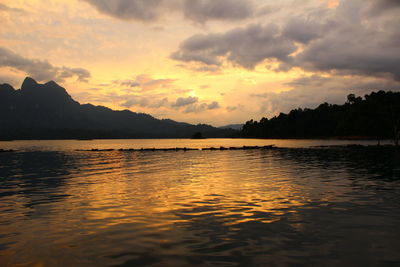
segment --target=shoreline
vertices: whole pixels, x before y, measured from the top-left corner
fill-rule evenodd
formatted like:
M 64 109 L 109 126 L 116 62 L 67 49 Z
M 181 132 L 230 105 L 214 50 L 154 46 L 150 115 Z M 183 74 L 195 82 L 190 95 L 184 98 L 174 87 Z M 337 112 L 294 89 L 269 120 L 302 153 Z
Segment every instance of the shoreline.
M 201 148 L 185 147 L 163 148 L 117 148 L 101 148 L 79 149 L 74 149 L 71 151 L 82 152 L 163 152 L 178 152 L 180 151 L 184 152 L 193 151 L 245 151 L 252 150 L 250 151 L 259 150 L 263 151 L 268 150 L 310 150 L 339 149 L 356 151 L 357 150 L 379 150 L 388 149 L 398 151 L 398 146 L 393 144 L 375 145 L 347 144 L 345 145 L 322 145 L 306 147 L 279 147 L 274 145 L 258 146 L 225 147 L 224 146 L 214 147 L 205 147 Z M 15 149 L 0 149 L 0 154 L 8 153 L 21 152 L 25 152 L 27 151 Z M 43 150 L 38 150 L 36 151 L 28 151 L 31 152 L 40 152 Z
M 394 140 L 387 138 L 389 139 L 380 139 L 365 137 L 354 137 L 348 136 L 350 137 L 326 137 L 304 138 L 294 137 L 290 138 L 286 137 L 267 138 L 247 137 L 213 137 L 197 139 L 198 138 L 182 137 L 170 137 L 160 138 L 156 137 L 140 138 L 88 138 L 65 138 L 45 139 L 47 138 L 41 139 L 34 138 L 18 139 L 1 139 L 0 137 L 0 142 L 27 141 L 85 141 L 108 140 L 172 140 L 176 139 L 189 140 L 196 140 L 219 139 L 230 139 L 235 140 L 239 139 L 246 140 L 319 140 L 330 141 L 328 140 L 337 141 L 366 141 L 387 142 L 387 141 L 391 142 Z

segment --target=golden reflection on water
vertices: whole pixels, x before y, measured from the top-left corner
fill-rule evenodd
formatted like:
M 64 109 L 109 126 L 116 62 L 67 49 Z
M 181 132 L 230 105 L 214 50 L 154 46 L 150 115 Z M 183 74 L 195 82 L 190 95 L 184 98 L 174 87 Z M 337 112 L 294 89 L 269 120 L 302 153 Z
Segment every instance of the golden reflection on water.
M 217 152 L 212 155 L 205 151 L 196 151 L 177 154 L 173 152 L 165 152 L 148 154 L 142 153 L 113 152 L 107 158 L 103 157 L 89 160 L 90 164 L 83 164 L 79 172 L 87 175 L 77 177 L 72 180 L 72 184 L 80 184 L 80 187 L 71 187 L 67 194 L 80 196 L 80 203 L 84 203 L 86 208 L 81 211 L 88 221 L 102 221 L 99 227 L 106 228 L 112 225 L 124 223 L 146 223 L 149 228 L 173 224 L 182 220 L 172 215 L 177 210 L 187 209 L 192 216 L 206 215 L 224 218 L 222 223 L 229 225 L 255 220 L 266 223 L 275 221 L 277 218 L 252 218 L 251 216 L 258 212 L 281 215 L 288 209 L 304 205 L 308 201 L 307 194 L 301 194 L 302 190 L 301 185 L 292 182 L 295 178 L 294 173 L 278 171 L 271 169 L 271 160 L 266 153 L 260 163 L 260 153 L 239 153 L 233 158 L 231 152 Z M 65 205 L 74 207 L 76 199 L 66 199 Z M 192 212 L 199 207 L 208 207 L 203 211 Z M 169 160 L 169 156 L 173 156 L 173 160 Z
M 276 264 L 283 262 L 294 263 L 292 255 L 304 255 L 302 241 L 313 237 L 315 230 L 321 227 L 319 220 L 338 221 L 337 212 L 347 212 L 351 203 L 369 203 L 363 194 L 357 192 L 352 175 L 334 153 L 327 155 L 335 160 L 326 161 L 315 152 L 267 151 L 250 151 L 125 152 L 116 151 L 106 152 L 28 153 L 10 161 L 9 176 L 22 177 L 16 188 L 11 179 L 8 194 L 1 199 L 4 206 L 0 211 L 8 215 L 8 219 L 0 218 L 0 233 L 9 233 L 0 237 L 0 261 L 3 265 L 38 266 L 85 266 L 92 265 L 105 266 L 123 264 L 134 266 L 151 265 L 152 261 L 157 266 L 187 266 L 198 262 L 205 265 L 223 264 L 227 265 L 251 258 L 254 265 Z M 324 243 L 335 242 L 335 238 L 319 241 L 322 237 L 315 238 L 313 250 L 323 254 L 327 249 Z M 334 235 L 347 235 L 346 228 L 339 224 Z M 273 258 L 266 256 L 273 249 L 283 252 Z M 374 181 L 363 181 L 361 187 L 376 185 Z M 47 161 L 52 167 L 39 167 Z M 376 194 L 372 191 L 366 191 L 367 196 Z M 322 231 L 327 237 L 331 233 Z M 321 214 L 314 214 L 317 209 Z

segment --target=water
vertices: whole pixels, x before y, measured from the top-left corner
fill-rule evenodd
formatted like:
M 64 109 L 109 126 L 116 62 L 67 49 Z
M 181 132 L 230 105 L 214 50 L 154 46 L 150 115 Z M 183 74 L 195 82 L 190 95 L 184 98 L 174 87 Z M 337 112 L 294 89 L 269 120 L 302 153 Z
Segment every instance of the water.
M 126 149 L 132 148 L 136 149 L 145 148 L 173 148 L 180 147 L 195 148 L 218 147 L 223 146 L 228 147 L 255 146 L 275 145 L 279 147 L 291 148 L 295 148 L 319 146 L 329 146 L 353 144 L 372 145 L 376 145 L 378 141 L 362 141 L 340 140 L 314 140 L 262 139 L 129 139 L 127 140 L 115 139 L 109 140 L 52 140 L 6 141 L 0 142 L 0 149 L 11 149 L 27 151 L 57 151 L 80 150 L 86 150 L 94 148 L 103 149 L 117 149 L 121 148 Z M 382 141 L 381 144 L 390 144 L 390 141 Z
M 16 152 L 0 154 L 0 266 L 254 266 L 285 266 L 312 265 L 337 266 L 341 264 L 353 266 L 398 266 L 400 262 L 400 156 L 391 149 L 346 149 L 340 148 L 310 149 L 295 140 L 286 141 L 290 147 L 304 147 L 269 150 L 230 151 L 86 152 L 75 149 L 96 148 L 184 147 L 231 146 L 233 141 L 237 145 L 269 145 L 271 140 L 221 140 L 217 145 L 216 140 L 95 140 L 88 143 L 81 141 L 24 141 L 0 143 L 0 148 L 14 148 Z M 306 146 L 323 145 L 325 141 L 309 141 Z

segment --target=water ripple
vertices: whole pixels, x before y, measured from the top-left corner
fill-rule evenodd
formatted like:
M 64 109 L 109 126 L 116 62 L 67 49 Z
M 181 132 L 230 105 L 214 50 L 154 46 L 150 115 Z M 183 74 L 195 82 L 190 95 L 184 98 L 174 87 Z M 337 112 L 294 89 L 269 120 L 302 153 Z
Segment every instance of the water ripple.
M 115 151 L 91 153 L 75 151 L 53 152 L 18 152 L 0 156 L 0 265 L 85 266 L 252 266 L 281 265 L 373 265 L 400 264 L 400 258 L 396 248 L 400 247 L 400 232 L 397 227 L 400 222 L 400 184 L 399 163 L 392 151 L 378 155 L 374 152 L 331 149 L 278 149 L 267 151 L 212 151 L 160 152 L 148 153 Z

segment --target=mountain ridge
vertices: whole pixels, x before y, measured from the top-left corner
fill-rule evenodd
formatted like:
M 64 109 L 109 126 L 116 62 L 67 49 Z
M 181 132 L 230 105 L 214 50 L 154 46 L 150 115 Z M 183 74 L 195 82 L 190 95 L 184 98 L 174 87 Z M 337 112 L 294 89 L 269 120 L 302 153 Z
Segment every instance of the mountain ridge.
M 21 89 L 15 89 L 9 84 L 0 84 L 0 139 L 60 139 L 133 138 L 188 138 L 197 132 L 202 132 L 205 137 L 225 137 L 234 132 L 227 130 L 221 130 L 209 125 L 193 125 L 168 119 L 157 119 L 148 114 L 134 112 L 127 110 L 113 110 L 107 107 L 88 104 L 81 104 L 73 99 L 63 87 L 52 81 L 42 84 L 38 83 L 28 76 L 22 83 Z
M 229 125 L 224 125 L 217 128 L 221 129 L 228 129 L 241 130 L 244 124 L 227 124 Z

